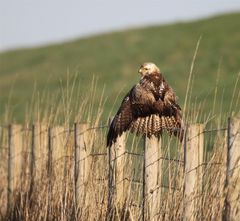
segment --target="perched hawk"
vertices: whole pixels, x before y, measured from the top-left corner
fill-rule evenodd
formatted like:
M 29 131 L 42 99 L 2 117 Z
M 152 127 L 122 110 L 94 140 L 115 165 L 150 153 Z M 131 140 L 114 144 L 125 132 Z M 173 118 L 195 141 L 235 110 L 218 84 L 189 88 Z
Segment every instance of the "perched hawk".
M 140 82 L 133 87 L 124 98 L 119 109 L 110 126 L 107 137 L 107 146 L 110 146 L 116 142 L 117 137 L 127 130 L 149 137 L 154 136 L 158 137 L 162 134 L 162 130 L 164 129 L 178 137 L 182 142 L 183 134 L 183 126 L 181 110 L 180 106 L 176 102 L 176 97 L 172 88 L 168 85 L 158 67 L 152 63 L 144 63 L 139 70 L 141 77 Z

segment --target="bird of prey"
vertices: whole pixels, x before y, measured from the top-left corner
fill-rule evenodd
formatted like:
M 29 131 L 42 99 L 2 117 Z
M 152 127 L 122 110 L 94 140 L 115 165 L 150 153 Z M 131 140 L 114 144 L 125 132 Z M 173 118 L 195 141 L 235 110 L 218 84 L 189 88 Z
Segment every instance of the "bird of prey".
M 183 136 L 183 124 L 181 110 L 180 106 L 177 103 L 175 94 L 172 88 L 168 84 L 157 66 L 153 63 L 148 62 L 141 65 L 139 72 L 141 75 L 141 79 L 127 94 L 124 98 L 118 111 L 111 123 L 107 137 L 107 146 L 112 146 L 116 141 L 118 136 L 121 136 L 122 133 L 128 130 L 132 132 L 136 132 L 137 135 L 141 135 L 149 137 L 153 136 L 160 137 L 164 128 L 171 134 L 177 136 L 182 142 Z

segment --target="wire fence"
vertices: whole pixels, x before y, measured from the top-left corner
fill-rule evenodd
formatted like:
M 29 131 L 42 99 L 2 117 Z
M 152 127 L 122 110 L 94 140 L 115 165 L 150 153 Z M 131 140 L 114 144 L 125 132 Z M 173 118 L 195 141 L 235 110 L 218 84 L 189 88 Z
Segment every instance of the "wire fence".
M 235 212 L 240 208 L 240 203 L 236 200 L 239 195 L 238 189 L 233 186 L 240 185 L 238 178 L 240 174 L 240 118 L 230 118 L 227 127 L 208 130 L 201 124 L 188 125 L 183 143 L 176 142 L 174 138 L 166 139 L 159 139 L 155 137 L 145 138 L 143 148 L 134 138 L 131 145 L 127 145 L 127 137 L 125 133 L 117 139 L 116 144 L 110 148 L 105 148 L 105 133 L 109 126 L 105 125 L 91 127 L 87 124 L 75 123 L 72 128 L 56 127 L 51 127 L 41 124 L 35 124 L 29 128 L 21 125 L 2 125 L 0 132 L 0 170 L 1 174 L 0 187 L 0 213 L 3 219 L 4 214 L 13 213 L 18 201 L 25 194 L 29 196 L 28 201 L 45 199 L 46 195 L 56 204 L 66 198 L 65 194 L 70 198 L 69 202 L 78 212 L 83 217 L 88 215 L 89 221 L 101 216 L 114 221 L 118 216 L 118 220 L 205 220 L 210 218 L 216 220 L 240 217 L 240 214 Z M 214 143 L 208 139 L 206 135 L 216 132 L 222 134 L 214 137 Z M 211 153 L 206 150 L 209 144 L 213 145 Z M 91 209 L 95 212 L 92 218 L 88 213 Z

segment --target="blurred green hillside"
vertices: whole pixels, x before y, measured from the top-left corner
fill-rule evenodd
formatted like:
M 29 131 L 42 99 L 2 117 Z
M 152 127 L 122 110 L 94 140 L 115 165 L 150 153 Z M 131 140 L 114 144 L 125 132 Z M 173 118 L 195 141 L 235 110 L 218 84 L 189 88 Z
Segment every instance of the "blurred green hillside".
M 46 90 L 53 94 L 60 90 L 60 80 L 66 85 L 68 73 L 70 77 L 77 74 L 77 83 L 80 82 L 81 91 L 83 95 L 88 94 L 93 76 L 98 77 L 97 94 L 94 98 L 97 102 L 104 87 L 107 100 L 104 110 L 104 117 L 108 115 L 118 94 L 119 98 L 113 108 L 114 113 L 125 93 L 139 80 L 138 69 L 141 63 L 148 61 L 155 62 L 160 68 L 166 79 L 174 89 L 179 98 L 179 103 L 183 106 L 190 68 L 197 41 L 202 36 L 194 68 L 194 81 L 191 94 L 191 98 L 194 102 L 203 104 L 203 109 L 207 114 L 212 110 L 216 83 L 218 84 L 216 105 L 215 112 L 228 111 L 232 98 L 234 87 L 240 67 L 240 12 L 187 23 L 178 23 L 170 25 L 156 26 L 111 33 L 44 47 L 11 51 L 0 54 L 0 115 L 3 116 L 6 106 L 9 106 L 16 121 L 24 121 L 26 105 L 30 103 L 35 85 L 40 94 Z M 234 102 L 233 106 L 237 112 L 240 108 L 240 103 Z M 236 90 L 238 94 L 240 87 L 238 83 Z

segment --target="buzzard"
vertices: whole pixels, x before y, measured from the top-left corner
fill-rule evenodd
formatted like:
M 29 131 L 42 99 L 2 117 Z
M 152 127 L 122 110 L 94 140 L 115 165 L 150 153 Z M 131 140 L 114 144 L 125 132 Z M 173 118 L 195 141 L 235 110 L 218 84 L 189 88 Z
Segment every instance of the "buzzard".
M 145 63 L 140 66 L 139 72 L 141 76 L 140 82 L 134 86 L 131 89 L 124 98 L 118 111 L 111 123 L 107 137 L 107 146 L 112 146 L 116 141 L 118 136 L 129 129 L 132 132 L 136 132 L 137 135 L 141 135 L 149 137 L 154 136 L 159 137 L 162 133 L 163 129 L 166 129 L 169 133 L 179 137 L 181 142 L 183 138 L 183 124 L 181 110 L 180 106 L 177 103 L 175 94 L 172 88 L 168 84 L 157 66 L 153 63 Z

